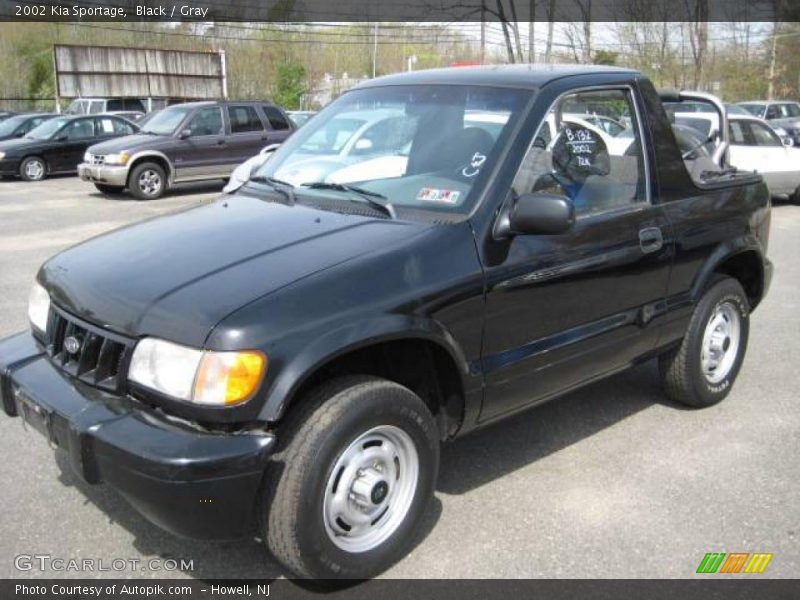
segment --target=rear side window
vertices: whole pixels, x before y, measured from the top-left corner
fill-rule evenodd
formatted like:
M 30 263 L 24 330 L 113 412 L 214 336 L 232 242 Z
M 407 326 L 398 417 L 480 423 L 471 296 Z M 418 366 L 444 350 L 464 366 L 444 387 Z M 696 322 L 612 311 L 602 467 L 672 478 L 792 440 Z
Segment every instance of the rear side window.
M 269 121 L 271 127 L 275 130 L 285 130 L 290 128 L 287 118 L 283 114 L 282 112 L 273 106 L 267 105 L 261 105 L 265 115 Z
M 745 125 L 750 130 L 751 140 L 749 145 L 778 147 L 783 145 L 780 139 L 773 131 L 762 124 L 757 122 L 750 122 Z
M 739 145 L 746 145 L 746 138 L 743 123 L 739 121 L 730 121 L 729 126 L 730 140 L 732 144 Z
M 119 119 L 109 118 L 102 118 L 98 120 L 97 126 L 99 135 L 131 135 L 134 131 L 133 127 Z
M 228 106 L 228 112 L 232 133 L 240 133 L 256 131 L 262 131 L 264 126 L 253 106 Z
M 566 94 L 556 101 L 535 135 L 513 184 L 514 193 L 519 194 L 543 191 L 564 196 L 571 200 L 578 216 L 586 216 L 611 210 L 634 206 L 647 201 L 647 189 L 640 133 L 636 117 L 614 136 L 593 124 L 597 116 L 608 116 L 623 126 L 623 114 L 636 115 L 630 91 L 625 89 L 610 89 Z M 550 132 L 550 127 L 555 132 L 549 142 L 544 132 Z

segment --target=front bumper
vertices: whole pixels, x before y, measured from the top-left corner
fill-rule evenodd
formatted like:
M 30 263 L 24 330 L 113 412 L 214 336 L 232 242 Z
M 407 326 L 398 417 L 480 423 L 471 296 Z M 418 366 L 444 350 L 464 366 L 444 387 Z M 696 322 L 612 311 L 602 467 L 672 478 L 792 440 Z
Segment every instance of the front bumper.
M 19 171 L 20 161 L 17 159 L 7 158 L 0 160 L 0 176 L 10 176 L 19 175 Z
M 271 433 L 210 433 L 172 422 L 128 397 L 111 395 L 74 380 L 54 366 L 28 332 L 0 341 L 0 401 L 7 416 L 21 416 L 30 427 L 39 431 L 55 446 L 67 452 L 72 469 L 89 484 L 104 482 L 120 492 L 137 510 L 154 523 L 175 534 L 198 539 L 238 539 L 254 532 L 256 501 L 266 465 L 277 441 Z
M 82 180 L 109 185 L 123 187 L 127 186 L 128 172 L 128 167 L 116 165 L 96 165 L 88 163 L 82 163 L 78 165 L 78 175 Z

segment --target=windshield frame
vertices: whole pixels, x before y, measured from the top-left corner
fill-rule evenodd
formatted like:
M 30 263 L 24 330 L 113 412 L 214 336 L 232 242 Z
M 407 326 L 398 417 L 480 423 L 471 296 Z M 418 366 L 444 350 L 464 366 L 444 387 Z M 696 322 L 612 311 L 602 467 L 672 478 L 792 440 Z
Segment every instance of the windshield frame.
M 395 91 L 399 88 L 465 88 L 484 91 L 493 90 L 499 93 L 513 93 L 519 95 L 517 108 L 509 110 L 507 128 L 503 127 L 492 148 L 493 162 L 475 178 L 460 205 L 455 209 L 433 203 L 429 206 L 396 202 L 390 195 L 387 199 L 403 218 L 449 222 L 461 222 L 472 218 L 484 203 L 486 193 L 507 161 L 509 149 L 517 138 L 520 130 L 528 119 L 539 92 L 538 88 L 519 86 L 496 85 L 488 83 L 442 83 L 433 84 L 405 83 L 378 85 L 372 84 L 351 89 L 314 115 L 314 122 L 322 124 L 327 123 L 326 113 L 333 112 L 343 115 L 356 109 L 340 108 L 339 101 L 344 98 L 351 99 L 353 94 L 378 92 L 384 90 Z M 284 160 L 293 154 L 297 154 L 299 149 L 317 130 L 309 134 L 303 139 L 292 144 L 293 138 L 299 140 L 304 128 L 300 128 L 276 150 L 271 160 L 263 164 L 253 173 L 262 176 L 274 177 Z M 311 190 L 299 185 L 295 191 L 297 196 L 307 199 L 322 197 L 305 193 Z M 371 191 L 368 187 L 371 181 L 380 181 L 388 178 L 352 182 Z M 468 115 L 471 108 L 464 109 L 464 116 Z

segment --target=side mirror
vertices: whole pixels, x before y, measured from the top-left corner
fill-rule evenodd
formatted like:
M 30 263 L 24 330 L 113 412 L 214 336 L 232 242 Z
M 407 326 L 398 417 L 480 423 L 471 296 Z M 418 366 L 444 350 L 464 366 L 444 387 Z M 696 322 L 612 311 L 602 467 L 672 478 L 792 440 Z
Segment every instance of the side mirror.
M 188 138 L 192 135 L 191 129 L 185 129 L 181 130 L 178 136 L 179 140 L 184 140 Z
M 57 143 L 58 142 L 64 142 L 68 140 L 68 136 L 66 135 L 61 135 L 56 138 Z
M 792 138 L 786 137 L 787 138 L 782 138 L 782 142 L 784 146 L 789 147 L 795 146 L 793 141 Z
M 355 142 L 354 148 L 357 150 L 368 150 L 372 148 L 373 144 L 371 140 L 362 138 Z
M 24 137 L 26 132 L 25 131 L 21 131 L 14 134 L 14 137 L 19 138 L 20 138 Z
M 273 143 L 263 148 L 259 153 L 259 154 L 263 156 L 270 155 L 276 151 L 280 146 L 281 145 L 277 143 Z
M 510 211 L 508 225 L 510 234 L 542 234 L 547 235 L 560 234 L 569 230 L 575 222 L 575 212 L 573 203 L 566 197 L 545 192 L 523 194 L 519 196 Z

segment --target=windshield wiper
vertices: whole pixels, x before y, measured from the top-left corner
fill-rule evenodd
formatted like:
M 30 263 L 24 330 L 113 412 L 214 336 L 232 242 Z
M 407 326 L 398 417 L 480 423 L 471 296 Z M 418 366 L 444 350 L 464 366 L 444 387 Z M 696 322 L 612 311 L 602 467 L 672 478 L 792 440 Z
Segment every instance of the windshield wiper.
M 267 185 L 285 196 L 290 205 L 294 205 L 296 202 L 296 198 L 294 192 L 294 186 L 290 183 L 276 178 L 257 175 L 250 178 L 248 181 Z
M 393 220 L 397 218 L 396 211 L 390 202 L 382 202 L 389 199 L 382 194 L 356 186 L 348 184 L 323 182 L 302 183 L 302 186 L 314 189 L 342 191 L 357 194 L 369 204 L 388 215 Z

